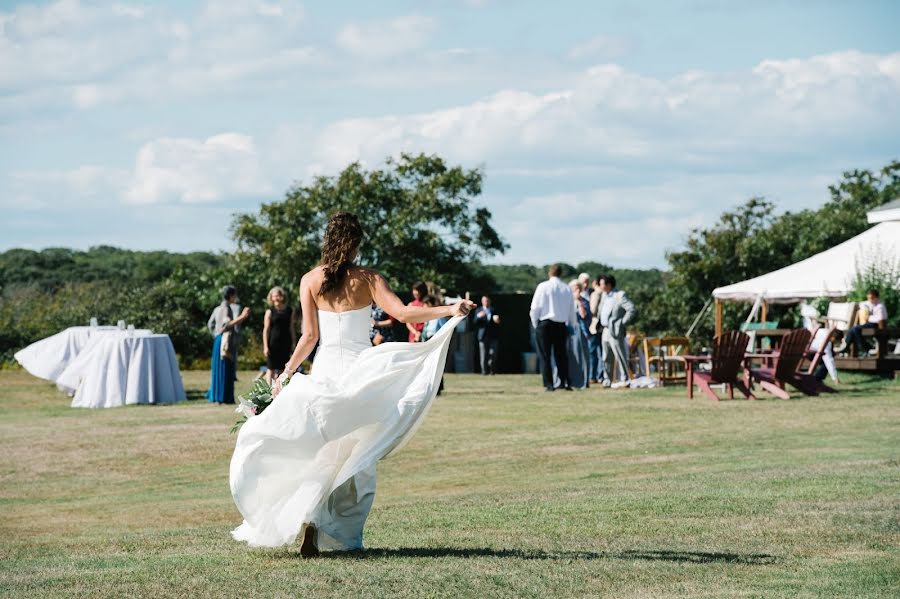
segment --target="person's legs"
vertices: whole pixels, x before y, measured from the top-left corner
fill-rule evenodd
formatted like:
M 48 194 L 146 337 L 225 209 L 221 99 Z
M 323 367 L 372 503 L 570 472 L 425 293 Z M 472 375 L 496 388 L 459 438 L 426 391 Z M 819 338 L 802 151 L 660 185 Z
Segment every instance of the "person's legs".
M 608 328 L 603 328 L 601 336 L 601 360 L 603 368 L 603 376 L 606 382 L 603 384 L 607 385 L 612 382 L 613 366 L 614 355 L 612 347 L 613 339 Z
M 867 323 L 860 325 L 856 325 L 850 328 L 847 332 L 846 343 L 847 347 L 855 346 L 857 355 L 861 355 L 864 351 L 862 335 L 861 334 L 863 329 L 877 328 L 877 325 L 873 323 Z
M 567 347 L 568 333 L 566 325 L 559 323 L 553 323 L 553 332 L 552 339 L 554 356 L 557 366 L 558 375 L 560 379 L 560 387 L 567 388 L 571 386 L 569 376 L 569 364 Z
M 488 344 L 487 340 L 482 340 L 478 342 L 480 359 L 480 364 L 482 375 L 489 375 L 489 367 Z
M 599 340 L 597 335 L 590 335 L 588 338 L 588 358 L 590 379 L 593 381 L 599 380 L 600 376 L 599 351 Z
M 498 350 L 499 340 L 496 338 L 492 338 L 487 342 L 487 346 L 489 357 L 489 364 L 490 374 L 496 374 L 497 364 Z
M 613 338 L 610 346 L 613 353 L 613 356 L 617 364 L 618 381 L 628 381 L 630 369 L 628 365 L 627 348 L 625 336 L 617 338 Z
M 825 380 L 827 373 L 827 369 L 824 363 L 820 362 L 814 371 L 813 375 L 815 379 L 819 382 L 823 382 Z
M 224 360 L 222 360 L 225 372 L 223 399 L 223 403 L 228 404 L 235 404 L 234 393 L 235 380 L 237 380 L 236 373 L 236 362 L 225 358 Z
M 329 497 L 324 509 L 320 514 L 318 525 L 319 533 L 318 548 L 328 550 L 352 550 L 361 549 L 363 545 L 363 529 L 374 500 L 376 488 L 376 475 L 374 466 L 356 474 L 336 488 Z
M 544 387 L 553 389 L 553 375 L 550 355 L 551 355 L 550 331 L 549 322 L 539 322 L 536 332 L 536 339 L 537 347 L 541 360 L 541 369 Z

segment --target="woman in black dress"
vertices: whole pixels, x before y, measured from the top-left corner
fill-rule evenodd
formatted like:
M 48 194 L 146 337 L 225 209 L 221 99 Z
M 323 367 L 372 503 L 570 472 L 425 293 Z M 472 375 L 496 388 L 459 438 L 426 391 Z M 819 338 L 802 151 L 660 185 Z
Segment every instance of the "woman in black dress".
M 296 335 L 292 315 L 292 310 L 287 304 L 287 298 L 285 290 L 280 287 L 275 287 L 270 290 L 267 300 L 271 307 L 265 312 L 263 335 L 263 350 L 267 360 L 266 381 L 270 384 L 281 374 L 294 348 Z

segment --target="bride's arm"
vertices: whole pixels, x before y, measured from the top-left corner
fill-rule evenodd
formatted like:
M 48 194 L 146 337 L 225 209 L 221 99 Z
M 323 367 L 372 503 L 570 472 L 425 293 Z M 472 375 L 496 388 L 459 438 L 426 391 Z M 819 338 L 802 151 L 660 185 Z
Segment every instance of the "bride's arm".
M 305 275 L 301 280 L 299 295 L 302 313 L 302 331 L 298 342 L 289 360 L 285 365 L 284 373 L 274 382 L 273 396 L 279 392 L 283 383 L 283 379 L 289 378 L 309 355 L 318 340 L 318 317 L 317 308 L 307 279 L 309 275 Z
M 405 305 L 391 289 L 386 280 L 378 273 L 372 272 L 370 279 L 371 292 L 376 304 L 402 323 L 420 323 L 439 318 L 468 314 L 476 306 L 472 301 L 464 300 L 455 304 L 435 307 Z

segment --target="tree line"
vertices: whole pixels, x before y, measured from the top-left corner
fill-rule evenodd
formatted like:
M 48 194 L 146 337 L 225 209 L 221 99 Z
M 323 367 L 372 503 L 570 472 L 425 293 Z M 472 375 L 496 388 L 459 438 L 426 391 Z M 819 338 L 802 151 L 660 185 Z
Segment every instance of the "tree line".
M 56 248 L 39 251 L 15 249 L 0 253 L 0 363 L 11 362 L 15 350 L 69 326 L 85 323 L 94 315 L 104 322 L 123 320 L 170 334 L 183 366 L 205 366 L 211 342 L 204 326 L 209 312 L 218 302 L 218 288 L 227 283 L 237 284 L 243 301 L 258 316 L 248 328 L 250 342 L 243 354 L 249 367 L 258 364 L 260 322 L 267 290 L 277 284 L 296 291 L 301 274 L 317 263 L 321 237 L 329 215 L 339 209 L 357 213 L 367 234 L 359 263 L 381 270 L 397 290 L 405 290 L 415 278 L 435 281 L 450 293 L 530 293 L 545 276 L 547 265 L 501 265 L 489 263 L 509 247 L 494 227 L 490 211 L 478 204 L 484 171 L 449 165 L 438 156 L 405 155 L 370 170 L 355 162 L 334 177 L 321 176 L 292 186 L 281 200 L 261 204 L 259 211 L 235 215 L 230 232 L 237 248 L 231 253 L 196 252 L 187 254 L 133 251 L 103 246 L 84 251 Z M 845 172 L 828 190 L 828 199 L 820 208 L 779 213 L 773 202 L 755 197 L 721 215 L 715 224 L 690 231 L 683 248 L 666 254 L 668 269 L 618 269 L 602 262 L 562 263 L 564 277 L 612 272 L 641 309 L 636 326 L 646 333 L 684 333 L 715 287 L 746 279 L 790 264 L 851 238 L 867 228 L 865 212 L 900 196 L 900 162 L 894 161 L 877 171 L 857 170 Z M 736 326 L 746 312 L 746 306 L 731 305 L 725 310 L 726 326 Z M 709 318 L 697 330 L 698 340 L 709 340 L 713 330 Z M 796 313 L 782 307 L 775 315 L 793 325 Z

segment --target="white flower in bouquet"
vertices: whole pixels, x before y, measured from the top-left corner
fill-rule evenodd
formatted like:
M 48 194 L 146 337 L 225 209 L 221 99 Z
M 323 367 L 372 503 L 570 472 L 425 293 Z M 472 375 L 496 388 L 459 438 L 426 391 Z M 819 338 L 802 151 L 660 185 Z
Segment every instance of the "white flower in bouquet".
M 255 405 L 242 397 L 239 397 L 239 404 L 235 411 L 238 413 L 242 414 L 248 419 L 251 417 L 256 415 L 257 409 Z

